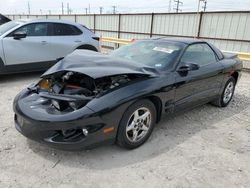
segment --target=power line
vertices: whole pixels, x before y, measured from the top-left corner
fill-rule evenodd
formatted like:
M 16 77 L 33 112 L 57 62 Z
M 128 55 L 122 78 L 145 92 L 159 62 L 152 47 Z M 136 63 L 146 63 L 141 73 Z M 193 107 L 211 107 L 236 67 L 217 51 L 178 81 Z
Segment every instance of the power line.
M 116 6 L 112 6 L 113 8 L 113 14 L 116 14 Z
M 207 0 L 205 0 L 203 1 L 204 5 L 205 6 L 202 6 L 204 13 L 206 11 L 207 7 Z
M 171 4 L 172 0 L 169 0 L 169 3 L 168 12 L 171 12 Z
M 101 15 L 103 11 L 103 7 L 99 7 L 100 9 L 100 13 Z
M 67 13 L 68 15 L 70 11 L 69 8 L 69 3 L 67 3 Z
M 64 6 L 63 1 L 61 7 L 62 5 L 61 9 L 62 7 L 62 16 L 64 13 Z
M 29 0 L 27 6 L 28 4 L 28 14 L 30 15 L 31 12 L 30 7 L 30 3 Z
M 179 0 L 174 0 L 174 1 L 176 4 L 176 8 L 173 9 L 176 10 L 177 13 L 183 11 L 179 8 L 181 4 L 182 6 L 183 4 L 184 3 Z

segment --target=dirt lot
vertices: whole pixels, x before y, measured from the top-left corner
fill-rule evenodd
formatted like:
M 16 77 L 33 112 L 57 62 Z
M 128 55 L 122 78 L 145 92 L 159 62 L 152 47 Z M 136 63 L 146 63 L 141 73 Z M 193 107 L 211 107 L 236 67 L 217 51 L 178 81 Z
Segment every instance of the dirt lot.
M 140 148 L 130 151 L 122 149 L 114 145 L 100 147 L 89 151 L 75 152 L 68 152 L 55 150 L 26 139 L 15 130 L 13 121 L 12 102 L 15 95 L 24 87 L 38 78 L 39 74 L 30 74 L 0 77 L 0 187 L 89 187 L 93 188 L 142 187 L 236 187 L 249 187 L 250 183 L 250 74 L 244 73 L 236 90 L 235 96 L 229 107 L 221 109 L 210 105 L 202 106 L 184 114 L 177 115 L 171 118 L 165 117 L 157 126 L 148 142 Z

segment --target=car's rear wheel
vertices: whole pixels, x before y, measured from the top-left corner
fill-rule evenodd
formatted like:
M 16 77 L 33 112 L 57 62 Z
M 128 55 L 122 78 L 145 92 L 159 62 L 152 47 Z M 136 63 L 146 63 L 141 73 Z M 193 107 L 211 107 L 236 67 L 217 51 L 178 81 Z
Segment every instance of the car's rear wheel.
M 229 104 L 233 97 L 236 83 L 235 79 L 232 77 L 230 77 L 226 83 L 224 87 L 224 89 L 220 97 L 211 103 L 213 104 L 220 107 L 225 107 Z
M 90 45 L 86 45 L 88 44 L 84 45 L 83 45 L 76 48 L 77 49 L 89 50 L 97 52 L 98 51 L 94 46 Z
M 151 101 L 147 100 L 140 100 L 130 106 L 125 112 L 120 122 L 117 137 L 117 142 L 119 145 L 128 149 L 133 149 L 138 147 L 145 143 L 150 136 L 152 132 L 155 125 L 156 119 L 156 110 L 154 105 Z

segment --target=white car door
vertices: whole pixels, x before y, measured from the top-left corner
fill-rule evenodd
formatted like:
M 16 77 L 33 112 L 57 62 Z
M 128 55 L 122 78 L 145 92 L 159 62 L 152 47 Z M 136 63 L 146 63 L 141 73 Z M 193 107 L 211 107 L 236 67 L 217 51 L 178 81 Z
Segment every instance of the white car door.
M 6 36 L 8 37 L 3 38 L 3 45 L 5 56 L 5 64 L 8 65 L 12 65 L 30 63 L 41 62 L 45 62 L 55 60 L 47 54 L 52 50 L 48 47 L 49 36 L 48 35 L 48 23 L 44 23 L 40 22 L 42 23 L 33 23 L 25 25 L 19 28 L 12 33 L 16 33 L 17 32 L 22 33 L 26 33 L 26 37 L 18 39 L 14 39 L 14 37 L 10 35 Z

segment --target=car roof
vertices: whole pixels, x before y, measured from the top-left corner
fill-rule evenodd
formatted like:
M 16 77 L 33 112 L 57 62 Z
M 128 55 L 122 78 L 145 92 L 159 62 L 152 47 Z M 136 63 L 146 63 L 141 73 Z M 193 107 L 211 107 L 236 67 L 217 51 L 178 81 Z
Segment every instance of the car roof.
M 16 20 L 18 23 L 18 21 L 26 23 L 30 23 L 45 22 L 58 23 L 62 23 L 74 25 L 79 25 L 78 23 L 71 21 L 66 20 L 52 19 L 22 19 L 20 20 Z
M 195 38 L 193 38 L 189 37 L 191 38 L 185 37 L 160 37 L 158 38 L 153 38 L 153 40 L 165 41 L 169 41 L 179 43 L 184 43 L 189 45 L 190 44 L 196 43 L 199 42 L 204 42 L 206 41 Z

